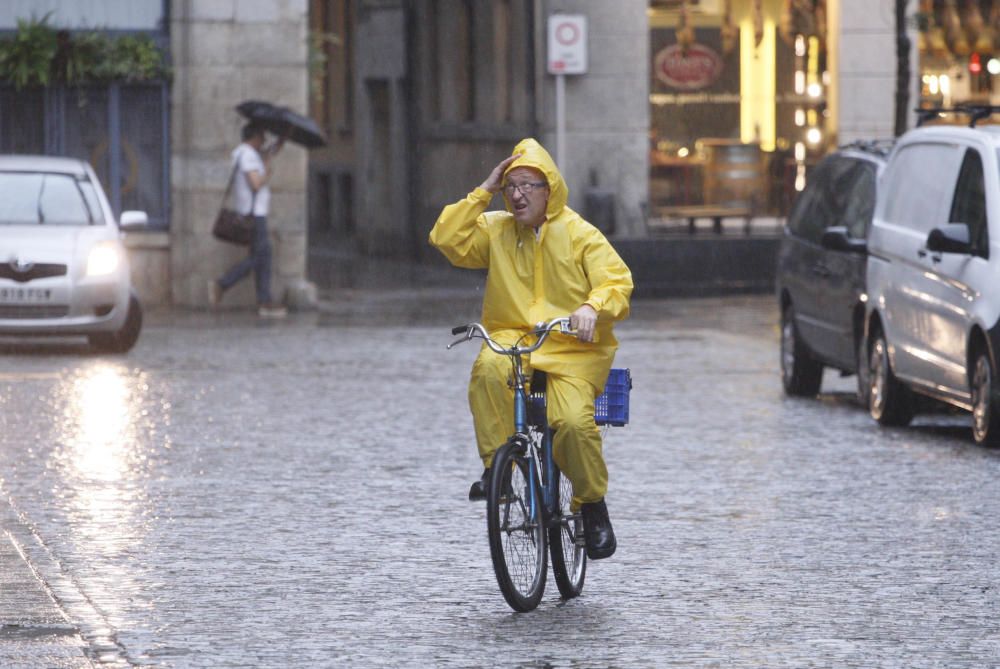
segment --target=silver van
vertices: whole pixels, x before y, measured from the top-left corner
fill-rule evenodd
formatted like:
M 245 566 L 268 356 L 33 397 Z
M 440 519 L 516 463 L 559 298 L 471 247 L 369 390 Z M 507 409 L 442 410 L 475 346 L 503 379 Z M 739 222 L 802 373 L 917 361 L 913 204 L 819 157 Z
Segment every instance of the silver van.
M 978 443 L 1000 443 L 1000 406 L 996 398 L 997 356 L 1000 351 L 1000 186 L 1000 127 L 933 126 L 913 129 L 898 140 L 879 182 L 879 197 L 869 238 L 867 267 L 866 338 L 870 375 L 869 409 L 872 416 L 882 425 L 906 425 L 917 408 L 914 392 L 972 412 L 974 440 Z

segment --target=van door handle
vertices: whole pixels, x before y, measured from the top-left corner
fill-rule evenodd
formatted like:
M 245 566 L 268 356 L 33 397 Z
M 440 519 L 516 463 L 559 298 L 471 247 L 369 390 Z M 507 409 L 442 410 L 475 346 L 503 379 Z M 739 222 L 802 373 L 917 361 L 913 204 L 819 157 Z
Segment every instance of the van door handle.
M 927 257 L 927 252 L 925 249 L 921 249 L 917 251 L 917 253 L 918 257 L 923 258 Z

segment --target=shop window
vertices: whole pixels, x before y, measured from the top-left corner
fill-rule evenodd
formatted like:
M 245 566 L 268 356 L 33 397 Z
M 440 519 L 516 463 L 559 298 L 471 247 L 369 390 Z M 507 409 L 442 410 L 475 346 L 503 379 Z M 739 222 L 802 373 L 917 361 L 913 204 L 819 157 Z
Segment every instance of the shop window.
M 687 205 L 728 203 L 745 206 L 755 214 L 785 215 L 796 193 L 805 186 L 807 174 L 833 143 L 825 133 L 828 123 L 826 95 L 829 79 L 824 4 L 809 2 L 741 2 L 726 0 L 650 0 L 650 201 L 652 210 Z M 727 144 L 749 156 L 755 155 L 757 177 L 743 180 L 750 197 L 719 199 L 717 185 L 728 191 L 744 187 L 734 180 L 724 184 L 713 160 L 718 152 L 702 150 Z
M 950 107 L 963 103 L 991 103 L 998 93 L 997 76 L 1000 71 L 1000 54 L 995 35 L 996 14 L 1000 6 L 993 0 L 920 0 L 917 25 L 919 29 L 917 43 L 920 55 L 920 108 Z

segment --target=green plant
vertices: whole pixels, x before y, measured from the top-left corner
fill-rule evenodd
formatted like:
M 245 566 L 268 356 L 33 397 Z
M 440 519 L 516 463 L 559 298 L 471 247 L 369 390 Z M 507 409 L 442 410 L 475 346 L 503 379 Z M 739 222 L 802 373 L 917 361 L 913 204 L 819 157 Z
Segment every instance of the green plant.
M 39 19 L 33 18 L 29 20 L 18 19 L 18 29 L 13 38 L 0 41 L 0 75 L 14 84 L 17 89 L 33 85 L 49 85 L 51 78 L 52 64 L 58 50 L 56 31 L 48 25 L 50 13 Z
M 123 36 L 111 43 L 104 65 L 101 69 L 102 78 L 125 81 L 141 81 L 154 79 L 168 75 L 162 53 L 150 37 L 143 36 Z
M 79 84 L 95 81 L 145 81 L 170 77 L 163 53 L 150 37 L 128 35 L 113 39 L 104 33 L 93 31 L 74 33 L 64 30 L 56 30 L 48 24 L 50 13 L 41 19 L 19 20 L 17 33 L 11 38 L 0 40 L 0 78 L 13 84 L 17 90 L 30 86 L 46 86 L 54 83 Z
M 330 32 L 310 31 L 307 41 L 308 55 L 309 89 L 311 97 L 318 102 L 323 102 L 325 95 L 323 88 L 324 76 L 326 72 L 328 57 L 327 51 L 330 46 L 342 46 L 342 41 L 338 35 Z
M 101 33 L 84 33 L 72 39 L 67 31 L 58 32 L 59 52 L 53 64 L 55 80 L 73 84 L 83 83 L 94 77 L 94 73 L 98 72 L 105 58 L 110 47 L 110 39 Z

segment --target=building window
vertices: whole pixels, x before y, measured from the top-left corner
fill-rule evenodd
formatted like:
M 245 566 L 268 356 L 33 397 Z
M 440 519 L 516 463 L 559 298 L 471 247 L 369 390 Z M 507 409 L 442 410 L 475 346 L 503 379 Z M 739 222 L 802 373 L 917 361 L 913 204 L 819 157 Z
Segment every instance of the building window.
M 116 216 L 124 210 L 137 209 L 148 212 L 150 228 L 167 228 L 169 219 L 168 202 L 169 195 L 167 118 L 168 112 L 166 83 L 134 84 L 112 84 L 102 86 L 51 86 L 46 88 L 15 91 L 13 87 L 0 86 L 0 153 L 64 155 L 86 160 L 93 166 L 104 186 Z

